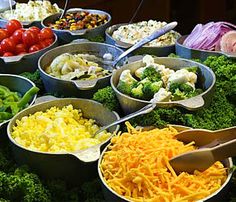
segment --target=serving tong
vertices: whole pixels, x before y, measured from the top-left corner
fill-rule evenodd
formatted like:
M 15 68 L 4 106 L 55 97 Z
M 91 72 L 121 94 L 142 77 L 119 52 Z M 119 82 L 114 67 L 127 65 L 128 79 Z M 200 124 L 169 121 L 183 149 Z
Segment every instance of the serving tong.
M 194 141 L 197 146 L 199 146 L 199 149 L 185 153 L 179 155 L 174 157 L 169 161 L 176 173 L 185 172 L 192 173 L 196 170 L 203 171 L 207 169 L 217 161 L 220 161 L 230 157 L 236 156 L 236 126 L 228 128 L 214 131 L 201 129 L 194 129 L 183 131 L 176 135 L 177 139 L 185 143 L 188 143 Z

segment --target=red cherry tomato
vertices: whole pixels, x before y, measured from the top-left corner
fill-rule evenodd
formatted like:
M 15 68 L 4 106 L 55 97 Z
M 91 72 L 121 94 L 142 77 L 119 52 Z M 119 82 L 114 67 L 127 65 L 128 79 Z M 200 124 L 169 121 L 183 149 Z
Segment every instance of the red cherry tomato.
M 13 40 L 9 38 L 5 38 L 7 39 L 3 39 L 3 42 L 2 40 L 1 45 L 3 52 L 14 52 L 16 44 L 15 46 L 15 44 L 14 40 Z
M 50 29 L 52 28 L 43 28 L 40 32 L 39 39 L 40 37 L 40 41 L 41 40 L 47 39 L 54 38 L 54 35 L 52 30 Z
M 29 30 L 36 33 L 37 34 L 38 34 L 40 33 L 40 29 L 37 27 L 35 26 L 33 26 L 29 28 Z
M 29 47 L 37 43 L 39 39 L 36 33 L 33 32 L 29 30 L 25 31 L 22 35 L 22 40 L 25 45 Z
M 44 42 L 46 41 L 39 41 L 39 43 L 38 43 L 41 48 L 42 49 L 46 48 L 48 45 L 48 44 Z
M 8 37 L 8 33 L 7 30 L 3 29 L 0 29 L 0 42 L 4 39 Z
M 23 44 L 17 44 L 15 48 L 15 53 L 18 54 L 22 52 L 27 52 L 27 49 L 25 45 Z
M 37 44 L 33 45 L 29 48 L 29 53 L 35 52 L 40 50 L 42 48 Z
M 4 53 L 0 44 L 0 55 L 2 56 Z
M 10 20 L 6 25 L 6 28 L 8 32 L 10 35 L 16 31 L 18 29 L 22 28 L 22 24 L 17 20 L 13 19 L 14 20 Z
M 19 29 L 17 30 L 13 33 L 12 37 L 17 44 L 21 42 L 22 42 L 22 34 L 26 31 L 23 29 Z
M 14 56 L 14 54 L 10 52 L 6 52 L 3 54 L 3 58 L 4 57 Z
M 45 38 L 44 43 L 46 43 L 48 47 L 49 46 L 54 42 L 54 39 L 50 38 L 52 39 L 46 39 Z

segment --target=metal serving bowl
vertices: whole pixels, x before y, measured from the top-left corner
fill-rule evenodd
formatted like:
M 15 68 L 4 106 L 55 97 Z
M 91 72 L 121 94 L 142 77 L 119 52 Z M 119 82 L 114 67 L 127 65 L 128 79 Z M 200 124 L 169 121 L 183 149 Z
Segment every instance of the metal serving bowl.
M 96 168 L 98 159 L 100 155 L 100 150 L 108 143 L 109 139 L 102 143 L 82 151 L 81 153 L 74 154 L 70 154 L 65 152 L 55 153 L 35 151 L 30 150 L 22 146 L 15 142 L 11 135 L 13 128 L 16 124 L 16 121 L 21 119 L 21 118 L 30 114 L 33 114 L 39 111 L 45 111 L 50 108 L 55 106 L 61 108 L 64 106 L 71 104 L 76 109 L 81 109 L 84 117 L 94 119 L 100 126 L 106 125 L 120 118 L 116 113 L 111 111 L 107 109 L 101 104 L 92 100 L 71 98 L 66 98 L 64 99 L 58 99 L 45 102 L 34 105 L 22 111 L 13 118 L 10 122 L 7 129 L 8 136 L 14 157 L 18 164 L 24 164 L 28 165 L 36 172 L 41 176 L 48 179 L 57 178 L 63 179 L 69 183 L 74 184 L 81 184 L 97 176 Z M 114 126 L 109 129 L 110 133 L 118 130 L 120 126 Z M 91 159 L 84 159 L 84 154 L 89 154 L 91 157 Z
M 72 80 L 64 80 L 54 77 L 50 75 L 45 72 L 45 68 L 50 65 L 54 58 L 64 53 L 85 53 L 95 55 L 101 58 L 106 53 L 111 53 L 114 60 L 124 51 L 114 46 L 102 43 L 88 42 L 83 42 L 81 43 L 74 43 L 58 47 L 47 52 L 39 59 L 38 65 L 41 77 L 45 87 L 46 91 L 52 93 L 57 93 L 66 96 L 71 96 L 87 98 L 91 98 L 93 94 L 99 89 L 105 87 L 109 85 L 109 81 L 111 76 L 111 74 L 101 78 L 86 81 Z M 112 70 L 112 67 L 108 65 L 101 65 L 106 69 Z
M 223 165 L 227 168 L 227 178 L 226 180 L 221 187 L 221 188 L 216 191 L 207 197 L 204 198 L 196 202 L 220 202 L 224 201 L 224 195 L 226 195 L 229 187 L 229 183 L 232 177 L 232 171 L 233 163 L 232 158 L 229 158 L 222 161 Z M 119 202 L 131 202 L 131 200 L 129 200 L 122 196 L 118 194 L 112 189 L 109 186 L 104 179 L 103 175 L 100 169 L 100 166 L 104 155 L 106 151 L 110 150 L 108 149 L 111 144 L 111 143 L 108 145 L 107 145 L 100 156 L 98 163 L 98 166 L 97 166 L 99 177 L 102 183 L 102 190 L 106 201 Z M 183 126 L 177 125 L 171 125 L 179 131 L 180 132 L 181 131 L 190 129 L 191 128 Z
M 63 42 L 61 43 L 67 43 L 72 41 L 76 39 L 83 38 L 93 38 L 99 36 L 104 36 L 105 31 L 108 26 L 110 25 L 111 21 L 111 15 L 106 12 L 100 10 L 88 9 L 75 8 L 67 10 L 67 13 L 75 13 L 79 11 L 86 11 L 93 14 L 97 14 L 104 15 L 108 16 L 108 21 L 104 24 L 95 28 L 91 29 L 84 29 L 75 31 L 65 30 L 61 30 L 53 29 L 54 33 L 56 33 L 61 41 Z M 51 23 L 54 23 L 60 17 L 61 13 L 59 13 L 46 17 L 41 23 L 43 27 L 49 27 L 47 26 Z
M 188 35 L 183 35 L 185 36 L 182 36 L 177 40 L 175 46 L 177 56 L 178 55 L 183 58 L 191 59 L 192 58 L 197 58 L 201 60 L 205 60 L 208 56 L 218 56 L 222 55 L 222 53 L 215 51 L 200 50 L 196 49 L 189 48 L 183 45 L 184 40 L 186 39 Z
M 171 53 L 174 53 L 175 51 L 175 45 L 171 45 L 169 46 L 165 46 L 161 47 L 155 46 L 144 46 L 133 52 L 132 55 L 136 55 L 149 54 L 158 56 L 162 57 L 163 56 L 167 56 Z M 113 45 L 114 45 L 125 50 L 132 46 L 131 44 L 123 43 L 121 43 L 115 40 L 112 36 L 114 31 L 116 31 L 120 26 L 127 25 L 127 23 L 124 23 L 120 24 L 112 25 L 111 27 L 107 28 L 105 32 L 106 38 L 106 43 Z
M 33 82 L 26 78 L 18 75 L 4 74 L 0 74 L 0 85 L 6 86 L 8 88 L 12 91 L 17 92 L 18 92 L 22 95 L 23 95 L 31 88 L 35 86 L 35 85 Z M 0 124 L 0 128 L 1 128 L 7 125 L 7 123 L 11 120 L 7 120 L 1 123 Z M 29 106 L 31 106 L 34 102 L 37 96 L 38 95 L 34 95 L 34 96 L 29 103 Z
M 56 34 L 54 34 L 54 38 L 55 38 L 54 42 L 49 46 L 45 48 L 33 53 L 29 53 L 22 55 L 13 56 L 9 57 L 0 57 L 0 73 L 19 74 L 23 72 L 34 72 L 37 68 L 38 64 L 38 60 L 42 54 L 51 49 L 56 47 L 58 44 L 58 42 Z M 0 20 L 0 27 L 5 27 L 6 23 L 6 21 L 4 21 Z
M 169 68 L 176 70 L 186 67 L 191 66 L 199 66 L 198 80 L 197 82 L 200 88 L 204 90 L 204 92 L 194 97 L 188 99 L 176 101 L 166 102 L 157 102 L 156 105 L 158 107 L 165 107 L 169 108 L 177 106 L 183 107 L 189 110 L 196 110 L 208 105 L 210 102 L 214 92 L 214 87 L 216 78 L 214 73 L 211 69 L 204 65 L 196 62 L 180 58 L 158 57 L 154 59 L 155 63 L 162 64 Z M 132 75 L 139 67 L 145 66 L 142 61 L 138 61 L 125 65 L 119 69 L 113 72 L 111 79 L 111 85 L 116 94 L 122 109 L 125 114 L 129 114 L 137 110 L 152 102 L 131 97 L 120 92 L 117 87 L 119 81 L 120 75 L 123 71 L 127 69 L 131 70 Z

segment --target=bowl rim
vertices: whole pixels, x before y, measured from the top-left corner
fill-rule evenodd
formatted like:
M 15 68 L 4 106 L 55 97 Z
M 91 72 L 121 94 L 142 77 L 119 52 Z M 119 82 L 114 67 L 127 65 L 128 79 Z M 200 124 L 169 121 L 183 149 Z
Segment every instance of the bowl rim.
M 2 77 L 6 77 L 19 78 L 19 79 L 27 81 L 28 83 L 32 85 L 32 87 L 36 87 L 37 86 L 33 83 L 35 82 L 33 82 L 27 78 L 20 75 L 10 74 L 6 74 L 0 73 L 0 78 Z M 33 105 L 37 97 L 37 95 L 36 93 L 33 97 L 31 102 L 27 104 L 29 105 L 28 106 L 22 110 L 17 113 L 16 115 L 22 111 Z M 4 120 L 4 121 L 0 123 L 0 128 L 5 124 L 11 121 L 14 117 L 11 118 L 7 120 Z
M 99 105 L 106 109 L 102 104 L 96 101 L 90 99 L 78 98 L 57 98 L 55 99 L 35 104 L 29 107 L 24 109 L 15 115 L 10 121 L 7 127 L 7 134 L 8 138 L 12 144 L 13 143 L 16 146 L 22 149 L 35 154 L 54 155 L 70 155 L 72 154 L 68 151 L 67 153 L 66 151 L 62 152 L 46 152 L 34 150 L 27 148 L 21 145 L 15 141 L 11 134 L 12 134 L 12 129 L 14 125 L 11 123 L 15 120 L 19 120 L 16 118 L 21 115 L 24 112 L 28 110 L 33 108 L 37 108 L 42 105 L 45 105 L 49 103 L 58 102 L 66 100 L 79 100 L 88 101 L 94 103 L 94 105 Z M 94 148 L 98 147 L 99 148 L 104 144 L 108 142 L 112 138 L 113 134 L 112 134 L 108 139 L 96 145 L 94 145 L 88 148 L 72 152 L 81 152 Z M 120 118 L 117 112 L 113 111 L 109 111 L 114 114 L 117 120 Z M 119 125 L 117 125 L 115 131 L 113 132 L 118 132 L 119 129 Z M 46 108 L 48 109 L 52 107 L 53 106 Z M 35 113 L 41 110 L 37 110 Z
M 69 82 L 73 84 L 76 82 L 96 81 L 98 82 L 99 80 L 111 77 L 112 76 L 112 72 L 104 77 L 87 80 L 64 80 L 60 78 L 55 77 L 49 74 L 45 71 L 41 65 L 41 60 L 45 57 L 46 57 L 48 53 L 50 53 L 59 49 L 62 49 L 66 47 L 73 46 L 78 46 L 86 44 L 90 45 L 91 47 L 95 44 L 102 46 L 105 46 L 113 48 L 118 50 L 122 53 L 124 52 L 123 50 L 116 46 L 104 43 L 97 42 L 93 42 L 87 41 L 89 42 L 83 42 L 75 43 L 71 42 L 71 43 L 59 46 L 49 50 L 46 52 L 39 58 L 38 63 L 38 68 L 40 72 L 51 79 L 54 79 L 58 81 Z M 56 56 L 58 56 L 64 53 L 60 53 L 60 54 Z M 68 53 L 70 53 L 69 51 Z
M 108 21 L 105 23 L 96 27 L 89 29 L 83 29 L 72 31 L 64 29 L 62 30 L 55 29 L 51 28 L 54 32 L 63 33 L 69 33 L 71 35 L 75 35 L 76 37 L 76 32 L 83 32 L 82 34 L 78 34 L 78 35 L 82 35 L 86 34 L 87 31 L 93 31 L 98 29 L 102 27 L 104 27 L 110 23 L 112 18 L 110 14 L 108 12 L 101 10 L 96 9 L 92 9 L 74 8 L 70 8 L 67 13 L 75 13 L 81 11 L 85 11 L 89 12 L 93 14 L 99 14 L 106 15 L 108 17 Z M 50 27 L 45 24 L 45 21 L 54 16 L 58 16 L 63 12 L 59 12 L 52 15 L 48 16 L 42 20 L 41 21 L 41 26 L 45 28 L 46 27 Z
M 107 184 L 104 178 L 100 168 L 101 163 L 106 152 L 107 151 L 110 149 L 108 148 L 112 143 L 110 142 L 103 150 L 98 160 L 97 169 L 100 181 L 101 181 L 102 185 L 106 187 L 110 192 L 120 199 L 121 199 L 128 202 L 132 202 L 132 201 L 117 193 Z M 229 164 L 229 165 L 227 168 L 227 177 L 225 181 L 218 190 L 217 190 L 208 196 L 202 199 L 200 199 L 197 201 L 195 202 L 202 202 L 207 200 L 211 198 L 212 197 L 216 196 L 217 194 L 221 192 L 221 190 L 225 188 L 226 186 L 230 181 L 232 177 L 233 173 L 230 169 L 233 167 L 233 161 L 231 157 L 224 159 L 224 161 L 227 160 Z M 191 127 L 186 126 L 182 125 L 168 124 L 167 126 L 177 127 L 182 128 L 186 128 L 186 130 L 191 129 Z
M 105 33 L 106 37 L 110 38 L 113 42 L 117 42 L 115 41 L 117 40 L 112 37 L 113 32 L 117 30 L 119 27 L 131 24 L 136 24 L 139 22 L 134 22 L 136 23 L 120 23 L 112 25 L 107 28 L 106 27 Z M 171 31 L 173 31 L 179 35 L 176 40 L 174 44 L 170 45 L 160 46 L 150 46 L 144 45 L 140 48 L 146 48 L 155 49 L 160 48 L 160 49 L 164 48 L 168 48 L 175 47 L 175 45 L 177 41 L 182 35 L 178 32 L 174 30 Z M 131 43 L 123 42 L 125 43 L 128 45 L 132 46 L 135 44 L 129 44 Z M 111 29 L 114 28 L 114 30 L 112 31 L 109 30 Z M 118 44 L 117 47 L 119 47 Z M 124 41 L 120 41 L 122 42 Z M 126 49 L 128 49 L 127 47 Z
M 183 58 L 162 57 L 161 57 L 155 57 L 154 59 L 155 61 L 155 58 L 166 59 L 173 60 L 177 60 L 194 63 L 198 66 L 202 66 L 209 72 L 210 72 L 213 78 L 213 82 L 211 83 L 210 87 L 205 90 L 200 94 L 198 95 L 187 99 L 175 101 L 165 102 L 155 102 L 156 104 L 160 103 L 164 105 L 171 104 L 179 104 L 184 101 L 193 99 L 197 97 L 202 97 L 211 91 L 212 88 L 214 88 L 216 80 L 216 77 L 213 71 L 207 66 L 198 62 L 190 60 Z M 151 101 L 143 100 L 135 98 L 134 98 L 119 91 L 115 85 L 113 81 L 114 75 L 115 77 L 116 72 L 114 72 L 111 77 L 110 82 L 112 87 L 115 92 L 124 97 L 131 100 L 142 103 L 148 104 L 152 103 Z M 125 67 L 127 66 L 127 65 L 135 63 L 139 63 L 143 61 L 141 60 L 140 60 L 127 64 L 123 65 L 120 69 L 121 70 L 130 69 Z

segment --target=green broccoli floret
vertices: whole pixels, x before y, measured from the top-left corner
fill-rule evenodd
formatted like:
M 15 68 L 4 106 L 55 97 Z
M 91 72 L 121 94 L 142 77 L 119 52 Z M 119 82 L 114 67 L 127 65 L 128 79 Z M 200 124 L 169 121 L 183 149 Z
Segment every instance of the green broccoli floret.
M 174 101 L 187 99 L 188 98 L 186 92 L 185 94 L 182 90 L 181 92 L 179 88 L 177 88 L 174 92 L 173 94 L 172 92 L 172 98 L 170 98 Z
M 132 88 L 136 87 L 136 86 L 138 82 L 131 74 L 130 70 L 125 70 L 121 73 L 120 77 L 117 87 L 118 90 L 123 93 L 129 95 L 131 95 L 131 92 Z
M 43 93 L 45 90 L 43 83 L 40 76 L 39 70 L 37 70 L 33 73 L 29 72 L 24 72 L 20 74 L 22 76 L 29 79 L 30 80 L 35 83 L 36 86 L 40 89 L 39 94 L 43 94 Z
M 117 111 L 119 108 L 119 103 L 117 99 L 114 91 L 113 90 L 111 86 L 107 86 L 107 87 L 100 89 L 95 93 L 94 92 L 93 99 L 94 100 L 98 102 L 99 102 L 112 111 Z
M 139 99 L 142 99 L 144 95 L 143 92 L 143 84 L 138 84 L 138 86 L 133 88 L 132 88 L 131 92 L 131 96 Z
M 177 89 L 181 91 L 186 94 L 191 92 L 194 91 L 193 87 L 185 83 L 171 83 L 169 87 L 169 90 L 172 94 L 175 93 L 175 92 Z
M 145 68 L 141 76 L 141 80 L 146 79 L 144 78 L 148 78 L 151 82 L 156 82 L 161 80 L 161 74 L 157 71 L 156 70 L 153 66 L 149 66 Z
M 153 98 L 154 94 L 158 92 L 162 86 L 163 84 L 163 82 L 162 81 L 154 82 L 148 81 L 144 83 L 143 91 L 145 100 L 149 100 Z

